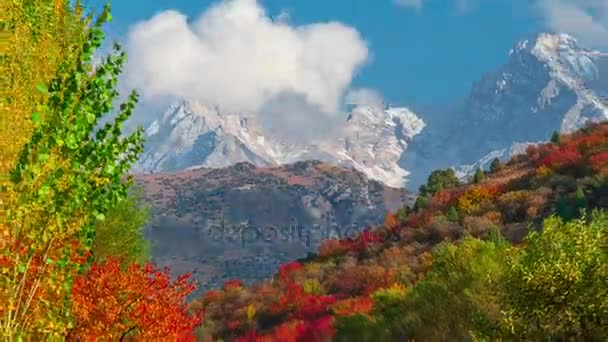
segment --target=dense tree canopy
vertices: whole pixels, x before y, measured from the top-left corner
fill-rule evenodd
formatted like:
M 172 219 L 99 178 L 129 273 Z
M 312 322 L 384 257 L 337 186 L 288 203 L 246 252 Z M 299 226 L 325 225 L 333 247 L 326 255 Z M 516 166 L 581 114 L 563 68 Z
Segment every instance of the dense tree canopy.
M 429 176 L 426 184 L 422 185 L 419 190 L 420 194 L 424 196 L 436 193 L 442 190 L 452 188 L 458 186 L 460 183 L 458 179 L 455 174 L 455 170 L 451 169 L 433 171 Z

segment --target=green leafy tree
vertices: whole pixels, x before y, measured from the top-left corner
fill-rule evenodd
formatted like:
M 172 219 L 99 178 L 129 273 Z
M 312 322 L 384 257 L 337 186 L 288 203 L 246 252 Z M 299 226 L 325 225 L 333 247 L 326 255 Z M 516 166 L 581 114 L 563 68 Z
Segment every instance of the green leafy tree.
M 555 211 L 558 217 L 559 217 L 565 220 L 570 220 L 574 218 L 575 214 L 573 209 L 568 200 L 565 196 L 561 195 L 560 195 L 555 205 Z
M 485 178 L 485 176 L 483 171 L 479 166 L 476 170 L 476 171 L 473 178 L 474 183 L 477 184 L 481 183 Z
M 493 291 L 498 280 L 505 271 L 505 258 L 512 252 L 508 243 L 497 235 L 491 240 L 485 241 L 468 237 L 460 244 L 444 244 L 433 253 L 433 265 L 424 278 L 411 291 L 402 309 L 401 318 L 410 338 L 417 340 L 469 340 L 472 332 L 483 327 L 484 332 L 499 323 L 501 305 Z
M 431 173 L 427 179 L 427 183 L 421 186 L 419 190 L 421 195 L 429 195 L 445 189 L 456 187 L 460 185 L 459 181 L 455 174 L 454 170 L 450 168 L 445 170 L 436 170 Z
M 576 192 L 575 193 L 575 214 L 580 214 L 582 210 L 584 210 L 589 207 L 588 206 L 588 201 L 582 188 L 578 188 Z
M 502 169 L 503 166 L 500 160 L 501 159 L 495 158 L 492 162 L 490 166 L 490 171 L 492 172 L 496 172 Z
M 358 341 L 365 342 L 386 341 L 390 340 L 388 334 L 389 332 L 381 318 L 372 317 L 364 314 L 357 313 L 353 315 L 347 316 L 337 317 L 334 326 L 336 330 L 336 334 L 334 337 L 334 341 L 343 342 Z
M 401 340 L 407 336 L 408 332 L 407 322 L 403 319 L 406 308 L 407 289 L 402 285 L 396 284 L 391 287 L 378 290 L 372 294 L 373 304 L 372 314 L 379 324 L 383 325 L 388 331 L 388 338 L 384 340 Z
M 453 223 L 459 222 L 459 214 L 456 208 L 452 206 L 448 211 L 446 215 L 447 219 L 451 222 L 455 222 Z
M 422 195 L 422 194 L 418 196 L 415 202 L 414 207 L 415 210 L 420 210 L 427 206 L 429 201 L 426 195 Z
M 409 206 L 405 205 L 407 206 L 403 206 L 396 211 L 395 216 L 399 221 L 401 221 L 405 220 L 412 210 Z
M 150 247 L 149 242 L 145 239 L 143 230 L 145 226 L 149 221 L 151 216 L 151 208 L 143 200 L 143 192 L 141 188 L 137 187 L 133 187 L 131 192 L 126 199 L 121 200 L 109 209 L 105 220 L 97 222 L 95 226 L 96 235 L 93 245 L 93 254 L 96 261 L 101 262 L 109 257 L 120 257 L 121 261 L 127 264 L 134 262 L 139 263 L 143 263 L 149 260 L 149 251 Z
M 550 141 L 555 144 L 559 144 L 561 140 L 561 136 L 559 132 L 558 131 L 554 131 L 551 137 Z
M 601 340 L 608 336 L 608 270 L 608 254 L 606 250 L 606 244 L 608 240 L 608 214 L 604 212 L 594 212 L 589 223 L 585 217 L 569 222 L 565 222 L 555 216 L 545 220 L 542 232 L 531 232 L 526 239 L 526 244 L 520 256 L 512 261 L 501 284 L 502 297 L 508 308 L 507 315 L 504 319 L 505 331 L 510 333 L 506 338 L 521 340 Z

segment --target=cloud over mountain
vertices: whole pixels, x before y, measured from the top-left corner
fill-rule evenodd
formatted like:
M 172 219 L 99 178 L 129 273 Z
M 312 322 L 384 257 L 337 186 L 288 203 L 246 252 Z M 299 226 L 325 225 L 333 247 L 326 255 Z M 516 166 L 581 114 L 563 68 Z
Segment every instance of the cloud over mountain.
M 587 45 L 595 47 L 604 47 L 608 46 L 608 1 L 602 0 L 539 0 L 538 5 L 549 29 L 559 32 L 565 32 L 574 35 L 582 42 Z
M 227 0 L 214 5 L 191 22 L 184 14 L 171 10 L 162 12 L 147 20 L 136 24 L 130 29 L 127 46 L 129 57 L 126 73 L 127 84 L 141 90 L 144 102 L 175 97 L 188 97 L 232 111 L 256 112 L 270 101 L 276 101 L 276 97 L 286 93 L 296 94 L 304 98 L 309 106 L 317 107 L 325 113 L 334 113 L 339 110 L 342 98 L 358 69 L 367 61 L 369 53 L 366 44 L 356 29 L 337 22 L 314 23 L 295 27 L 280 17 L 273 20 L 256 0 Z

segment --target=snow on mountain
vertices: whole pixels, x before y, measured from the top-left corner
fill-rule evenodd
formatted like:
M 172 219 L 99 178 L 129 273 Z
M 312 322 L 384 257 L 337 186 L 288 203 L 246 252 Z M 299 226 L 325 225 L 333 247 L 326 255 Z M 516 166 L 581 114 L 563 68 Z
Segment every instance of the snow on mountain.
M 471 180 L 476 171 L 479 167 L 485 170 L 489 169 L 493 160 L 497 158 L 501 160 L 506 161 L 515 156 L 525 153 L 528 146 L 542 143 L 542 141 L 535 142 L 513 143 L 510 147 L 499 150 L 492 151 L 478 160 L 473 164 L 454 166 L 456 176 L 463 182 Z
M 486 159 L 496 156 L 508 157 L 510 151 L 527 142 L 546 141 L 554 131 L 569 132 L 580 128 L 590 121 L 600 121 L 608 119 L 608 103 L 604 100 L 608 94 L 608 54 L 579 47 L 575 38 L 566 34 L 554 34 L 542 33 L 531 39 L 517 43 L 509 53 L 507 62 L 495 71 L 487 74 L 474 84 L 470 93 L 456 108 L 445 112 L 440 116 L 444 122 L 427 120 L 428 128 L 415 138 L 400 164 L 412 173 L 409 185 L 415 187 L 424 182 L 429 172 L 439 168 L 454 167 L 465 175 L 479 165 L 487 165 Z
M 412 138 L 423 130 L 425 123 L 407 108 L 379 108 L 360 106 L 354 108 L 345 122 L 344 127 L 338 135 L 319 142 L 303 145 L 288 144 L 266 136 L 254 117 L 239 113 L 225 113 L 216 108 L 210 108 L 193 100 L 183 100 L 169 108 L 159 119 L 151 123 L 146 130 L 147 138 L 146 149 L 137 166 L 136 171 L 151 172 L 172 171 L 202 167 L 215 168 L 223 167 L 246 161 L 258 166 L 280 165 L 298 161 L 315 159 L 347 167 L 352 167 L 364 173 L 369 177 L 391 186 L 402 187 L 408 173 L 398 165 L 398 161 Z
M 424 182 L 431 171 L 440 168 L 454 167 L 462 177 L 466 177 L 478 166 L 486 167 L 493 158 L 506 159 L 531 142 L 546 141 L 554 131 L 568 132 L 578 129 L 590 121 L 608 120 L 608 54 L 583 48 L 569 35 L 544 33 L 514 45 L 508 55 L 506 63 L 474 83 L 468 96 L 458 105 L 442 113 L 422 119 L 406 108 L 380 108 L 372 106 L 358 106 L 353 108 L 339 133 L 322 141 L 305 145 L 288 144 L 266 135 L 254 117 L 239 113 L 226 113 L 193 101 L 185 100 L 171 107 L 147 128 L 148 140 L 145 153 L 139 162 L 139 169 L 147 172 L 170 171 L 200 167 L 222 167 L 245 161 L 259 166 L 276 165 L 314 159 L 357 169 L 371 178 L 392 186 L 404 186 L 406 179 L 408 187 L 414 189 Z

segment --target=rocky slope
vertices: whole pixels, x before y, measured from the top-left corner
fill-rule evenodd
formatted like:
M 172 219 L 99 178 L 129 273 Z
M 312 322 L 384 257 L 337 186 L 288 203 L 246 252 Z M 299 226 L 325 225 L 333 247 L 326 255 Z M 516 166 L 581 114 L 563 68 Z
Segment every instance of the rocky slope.
M 147 230 L 147 238 L 153 242 L 153 258 L 159 265 L 170 265 L 176 273 L 193 271 L 204 288 L 218 286 L 227 278 L 238 277 L 250 281 L 259 280 L 271 274 L 281 262 L 306 256 L 308 252 L 316 250 L 320 241 L 329 236 L 345 236 L 354 234 L 367 226 L 382 222 L 386 212 L 412 202 L 413 196 L 401 189 L 388 187 L 377 181 L 368 179 L 364 174 L 356 170 L 337 167 L 317 161 L 308 161 L 276 167 L 258 167 L 244 161 L 230 167 L 218 169 L 202 168 L 174 173 L 139 175 L 135 177 L 136 182 L 144 187 L 146 199 L 154 207 L 154 218 Z
M 487 166 L 494 157 L 505 159 L 525 149 L 526 144 L 547 140 L 555 130 L 567 133 L 582 127 L 589 121 L 599 121 L 608 119 L 608 106 L 604 99 L 608 91 L 608 54 L 583 48 L 568 34 L 538 34 L 534 39 L 518 42 L 510 52 L 507 63 L 494 72 L 489 73 L 475 83 L 468 97 L 456 108 L 442 114 L 440 119 L 427 120 L 428 126 L 410 145 L 400 165 L 412 173 L 408 186 L 417 186 L 423 182 L 430 171 L 438 168 L 465 165 L 459 169 L 461 174 L 465 175 L 478 166 Z

